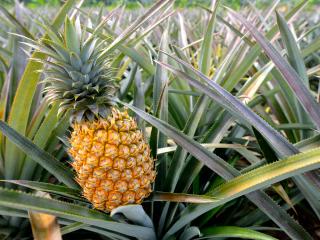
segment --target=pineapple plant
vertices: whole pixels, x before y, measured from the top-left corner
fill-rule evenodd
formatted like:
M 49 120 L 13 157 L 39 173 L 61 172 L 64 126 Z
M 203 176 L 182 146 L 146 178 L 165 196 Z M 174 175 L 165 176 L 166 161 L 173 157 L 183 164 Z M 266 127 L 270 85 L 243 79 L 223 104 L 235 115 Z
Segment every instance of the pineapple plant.
M 306 5 L 304 1 L 287 10 L 286 18 L 274 12 L 274 5 L 261 9 L 242 8 L 236 13 L 221 6 L 222 1 L 212 1 L 210 8 L 187 10 L 173 9 L 171 0 L 159 1 L 149 8 L 132 10 L 121 8 L 112 10 L 80 7 L 85 1 L 67 0 L 58 13 L 54 7 L 29 9 L 17 0 L 15 9 L 5 9 L 0 5 L 0 28 L 0 118 L 0 239 L 30 239 L 32 233 L 34 239 L 143 239 L 189 239 L 242 237 L 248 239 L 317 239 L 319 222 L 319 145 L 318 118 L 311 109 L 317 109 L 313 99 L 319 98 L 319 30 L 317 13 L 314 19 L 301 10 Z M 40 12 L 43 25 L 33 19 Z M 157 171 L 157 178 L 151 194 L 151 186 Z M 137 122 L 129 115 L 132 111 L 137 115 Z M 156 167 L 150 155 L 150 148 L 153 158 L 158 159 Z M 145 142 L 142 131 L 150 142 L 150 146 Z M 18 59 L 27 62 L 25 69 Z M 21 45 L 25 38 L 29 39 L 27 44 Z M 22 56 L 20 45 L 27 54 Z M 300 89 L 291 87 L 294 82 Z M 61 141 L 68 134 L 68 141 Z M 302 79 L 293 74 L 295 70 Z M 43 37 L 37 40 L 41 32 Z
M 92 203 L 95 208 L 108 212 L 119 206 L 131 203 L 139 203 L 151 193 L 151 185 L 155 179 L 154 161 L 150 156 L 150 149 L 137 125 L 136 121 L 130 116 L 126 110 L 119 110 L 115 104 L 117 89 L 109 59 L 101 53 L 105 43 L 94 34 L 87 34 L 82 30 L 79 18 L 71 20 L 67 17 L 65 21 L 64 30 L 61 34 L 51 33 L 49 39 L 44 39 L 40 44 L 39 49 L 50 56 L 44 71 L 46 77 L 43 83 L 47 84 L 44 90 L 47 99 L 50 104 L 59 103 L 59 114 L 64 115 L 68 110 L 71 115 L 71 124 L 72 130 L 68 152 L 73 159 L 72 166 L 76 173 L 76 179 L 83 190 L 83 196 Z

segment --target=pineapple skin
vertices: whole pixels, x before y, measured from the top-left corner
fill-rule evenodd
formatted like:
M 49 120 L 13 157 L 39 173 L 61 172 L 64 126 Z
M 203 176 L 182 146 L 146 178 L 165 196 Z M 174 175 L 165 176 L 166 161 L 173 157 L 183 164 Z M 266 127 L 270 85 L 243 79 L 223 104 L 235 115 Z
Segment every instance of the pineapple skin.
M 74 158 L 72 165 L 76 172 L 78 182 L 82 188 L 84 197 L 93 204 L 94 208 L 108 212 L 119 206 L 136 203 L 140 204 L 144 198 L 148 197 L 152 191 L 151 184 L 155 181 L 154 161 L 150 156 L 150 150 L 149 146 L 144 140 L 142 132 L 138 130 L 136 122 L 133 118 L 129 116 L 126 110 L 122 112 L 115 108 L 112 108 L 112 113 L 106 118 L 100 118 L 94 121 L 83 121 L 79 123 L 75 122 L 73 125 L 73 131 L 71 135 L 70 142 L 71 146 L 68 153 Z

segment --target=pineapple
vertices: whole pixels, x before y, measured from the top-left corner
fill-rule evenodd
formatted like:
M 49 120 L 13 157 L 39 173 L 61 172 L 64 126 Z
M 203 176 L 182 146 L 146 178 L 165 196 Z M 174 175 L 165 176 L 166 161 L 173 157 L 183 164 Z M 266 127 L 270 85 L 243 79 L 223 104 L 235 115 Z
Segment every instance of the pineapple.
M 139 203 L 151 193 L 151 185 L 155 179 L 154 162 L 150 155 L 150 149 L 137 125 L 135 120 L 129 116 L 126 110 L 120 111 L 115 104 L 116 89 L 114 82 L 113 72 L 106 57 L 101 54 L 104 43 L 96 37 L 95 32 L 91 34 L 82 32 L 79 18 L 74 21 L 66 18 L 63 34 L 57 34 L 53 31 L 48 31 L 50 39 L 42 40 L 37 49 L 51 57 L 46 62 L 47 67 L 44 71 L 47 77 L 44 81 L 47 85 L 44 91 L 49 102 L 60 102 L 59 114 L 63 114 L 67 111 L 71 112 L 72 131 L 70 141 L 70 147 L 68 151 L 74 160 L 72 166 L 76 173 L 76 180 L 82 188 L 84 197 L 92 203 L 94 208 L 108 212 L 119 206 L 132 203 Z

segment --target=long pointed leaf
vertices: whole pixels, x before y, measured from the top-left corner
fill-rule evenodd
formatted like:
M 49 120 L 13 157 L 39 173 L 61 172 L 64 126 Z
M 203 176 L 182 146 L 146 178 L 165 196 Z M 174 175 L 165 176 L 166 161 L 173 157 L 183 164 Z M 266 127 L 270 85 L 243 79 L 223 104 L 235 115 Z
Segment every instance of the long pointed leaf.
M 320 130 L 320 107 L 313 97 L 310 93 L 304 82 L 293 68 L 285 61 L 281 55 L 272 45 L 254 26 L 241 16 L 230 9 L 229 12 L 240 20 L 241 22 L 256 40 L 265 51 L 266 53 L 274 63 L 279 70 L 287 81 L 290 86 L 295 93 L 304 108 L 310 115 L 318 130 Z
M 60 181 L 64 183 L 68 186 L 73 188 L 77 188 L 79 187 L 75 181 L 73 175 L 70 170 L 61 163 L 51 155 L 41 149 L 25 137 L 24 137 L 5 123 L 2 121 L 0 121 L 0 130 L 7 138 L 11 140 L 13 144 L 15 144 L 23 151 L 35 161 L 52 174 Z
M 12 207 L 17 209 L 37 211 L 50 214 L 67 219 L 76 221 L 100 227 L 109 230 L 115 231 L 129 236 L 136 237 L 140 239 L 148 240 L 155 239 L 153 230 L 150 228 L 144 227 L 123 223 L 119 223 L 114 221 L 106 214 L 101 212 L 77 205 L 51 199 L 39 197 L 21 192 L 11 190 L 1 189 L 0 187 L 0 206 L 8 207 Z

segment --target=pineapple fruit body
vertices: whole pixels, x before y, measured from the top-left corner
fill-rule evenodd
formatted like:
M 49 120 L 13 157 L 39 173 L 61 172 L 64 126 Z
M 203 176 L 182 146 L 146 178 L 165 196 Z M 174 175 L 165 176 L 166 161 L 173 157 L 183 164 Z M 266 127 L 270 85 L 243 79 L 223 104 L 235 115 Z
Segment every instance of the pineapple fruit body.
M 114 208 L 123 205 L 131 203 L 141 203 L 142 199 L 148 196 L 151 192 L 151 183 L 155 180 L 154 162 L 150 155 L 150 148 L 146 143 L 141 132 L 137 128 L 136 121 L 128 115 L 127 111 L 121 112 L 113 107 L 112 115 L 105 119 L 101 119 L 91 122 L 75 123 L 70 141 L 71 147 L 69 151 L 74 160 L 72 164 L 77 174 L 77 180 L 83 189 L 83 194 L 86 199 L 93 203 L 94 207 L 101 210 L 110 211 Z

